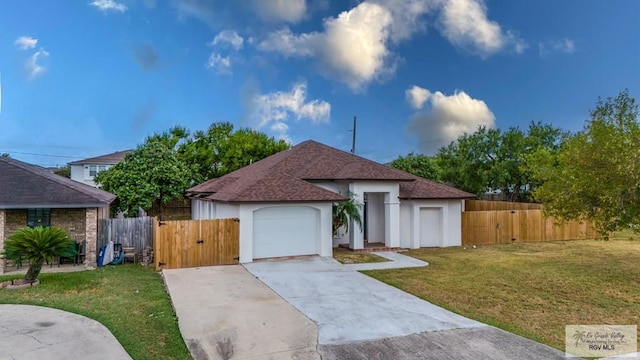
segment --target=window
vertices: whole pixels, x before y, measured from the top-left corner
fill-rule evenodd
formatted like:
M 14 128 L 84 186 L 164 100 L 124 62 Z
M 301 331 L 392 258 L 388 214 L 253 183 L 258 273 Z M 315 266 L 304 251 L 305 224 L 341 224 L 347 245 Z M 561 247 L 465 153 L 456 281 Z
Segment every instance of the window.
M 90 165 L 88 166 L 89 170 L 89 177 L 94 178 L 97 174 L 98 173 L 107 169 L 107 166 L 105 165 Z
M 50 227 L 51 223 L 50 209 L 27 209 L 27 226 L 32 228 L 37 226 Z

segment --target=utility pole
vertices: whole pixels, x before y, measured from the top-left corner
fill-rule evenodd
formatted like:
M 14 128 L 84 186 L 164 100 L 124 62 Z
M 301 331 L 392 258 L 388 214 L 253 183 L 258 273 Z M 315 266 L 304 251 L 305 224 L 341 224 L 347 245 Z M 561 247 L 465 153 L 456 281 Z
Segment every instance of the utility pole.
M 354 116 L 353 121 L 353 128 L 352 133 L 353 131 L 352 142 L 352 146 L 351 153 L 355 155 L 356 143 L 356 116 Z

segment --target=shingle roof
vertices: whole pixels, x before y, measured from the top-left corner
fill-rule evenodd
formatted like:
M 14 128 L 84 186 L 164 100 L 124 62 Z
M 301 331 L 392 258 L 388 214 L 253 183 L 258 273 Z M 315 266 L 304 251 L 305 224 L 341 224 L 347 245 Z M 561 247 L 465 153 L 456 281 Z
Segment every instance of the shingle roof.
M 125 151 L 120 151 L 109 154 L 99 156 L 71 162 L 70 161 L 69 165 L 95 164 L 106 165 L 116 164 L 123 160 L 126 154 L 133 152 L 133 150 L 123 150 Z
M 0 209 L 10 209 L 40 207 L 58 208 L 83 207 L 103 207 L 115 200 L 116 196 L 108 192 L 72 180 L 55 174 L 44 168 L 9 158 L 0 158 Z
M 420 177 L 411 174 L 416 180 L 412 182 L 404 182 L 400 183 L 400 188 L 399 195 L 400 199 L 456 199 L 475 198 L 475 195 L 447 185 L 442 184 Z
M 215 178 L 187 190 L 187 196 L 194 198 L 203 198 L 209 200 L 229 202 L 285 202 L 308 201 L 345 201 L 346 197 L 320 187 L 310 182 L 316 180 L 335 180 L 350 181 L 357 180 L 396 181 L 400 182 L 400 197 L 408 199 L 453 198 L 467 198 L 473 195 L 445 185 L 435 183 L 352 154 L 312 141 L 306 141 L 289 149 L 278 153 L 219 178 Z

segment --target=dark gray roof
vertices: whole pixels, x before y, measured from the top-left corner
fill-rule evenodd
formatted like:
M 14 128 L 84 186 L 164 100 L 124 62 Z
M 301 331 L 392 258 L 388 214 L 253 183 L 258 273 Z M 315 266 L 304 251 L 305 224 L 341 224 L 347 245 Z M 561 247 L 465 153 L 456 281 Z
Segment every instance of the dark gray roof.
M 44 168 L 26 163 L 13 159 L 0 157 L 0 209 L 34 208 L 38 207 L 57 208 L 81 208 L 102 207 L 110 204 L 117 197 L 106 191 L 89 186 L 55 174 Z
M 123 160 L 126 154 L 133 152 L 133 150 L 126 150 L 122 151 L 116 152 L 110 154 L 89 158 L 68 163 L 71 165 L 94 164 L 109 165 L 116 164 Z
M 430 181 L 343 151 L 312 141 L 306 141 L 289 149 L 278 153 L 221 177 L 210 180 L 187 190 L 187 197 L 226 202 L 285 202 L 308 201 L 343 201 L 348 198 L 315 185 L 311 181 L 334 180 L 351 181 L 355 180 L 396 181 L 400 183 L 400 197 L 406 199 L 452 199 L 473 197 L 473 195 L 457 189 Z

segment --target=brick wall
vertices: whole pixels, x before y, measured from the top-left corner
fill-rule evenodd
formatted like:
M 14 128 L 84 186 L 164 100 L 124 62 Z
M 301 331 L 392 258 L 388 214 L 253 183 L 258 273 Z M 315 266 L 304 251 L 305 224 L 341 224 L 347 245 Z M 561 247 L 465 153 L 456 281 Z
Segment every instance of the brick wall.
M 97 267 L 97 233 L 98 213 L 98 209 L 94 208 L 90 209 L 86 209 L 85 219 L 86 229 L 86 250 L 85 263 L 87 267 Z
M 27 226 L 27 209 L 20 209 L 18 210 L 6 210 L 5 238 L 10 236 L 16 231 L 26 226 Z
M 86 228 L 85 224 L 86 220 L 85 215 L 85 209 L 51 209 L 51 226 L 60 228 L 67 232 L 72 240 L 79 242 L 86 240 Z
M 5 231 L 5 210 L 0 209 L 0 252 L 4 249 Z M 4 259 L 0 259 L 0 274 L 4 273 L 5 263 L 6 265 L 6 260 Z

